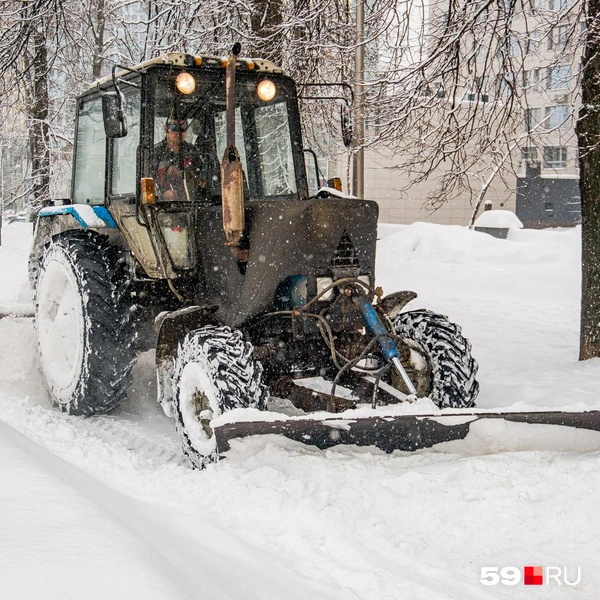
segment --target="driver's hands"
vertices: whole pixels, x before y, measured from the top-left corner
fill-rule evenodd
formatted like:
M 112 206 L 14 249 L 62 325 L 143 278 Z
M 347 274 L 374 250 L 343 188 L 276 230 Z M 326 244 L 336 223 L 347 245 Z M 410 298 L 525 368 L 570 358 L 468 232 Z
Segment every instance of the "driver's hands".
M 181 179 L 182 177 L 182 171 L 177 167 L 173 165 L 169 166 L 166 172 L 166 176 L 168 180 L 174 180 Z
M 163 199 L 171 201 L 177 199 L 177 194 L 175 190 L 180 188 L 182 184 L 183 180 L 183 172 L 177 167 L 173 165 L 168 167 L 165 173 L 167 182 L 171 189 L 167 189 L 163 194 Z

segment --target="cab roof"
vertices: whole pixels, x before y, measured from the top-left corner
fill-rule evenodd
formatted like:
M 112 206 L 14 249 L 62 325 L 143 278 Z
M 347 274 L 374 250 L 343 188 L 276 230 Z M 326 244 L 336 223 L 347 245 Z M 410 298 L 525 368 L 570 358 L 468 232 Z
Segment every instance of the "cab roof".
M 183 53 L 173 53 L 175 52 L 161 55 L 138 64 L 116 72 L 114 76 L 118 78 L 123 76 L 132 71 L 142 71 L 150 66 L 161 65 L 187 67 L 225 68 L 227 63 L 227 58 L 208 54 L 194 55 Z M 246 69 L 250 71 L 274 73 L 283 73 L 283 70 L 270 61 L 262 59 L 239 57 L 237 60 L 237 67 Z M 108 83 L 112 82 L 112 74 L 95 81 L 90 88 L 90 90 L 95 89 Z

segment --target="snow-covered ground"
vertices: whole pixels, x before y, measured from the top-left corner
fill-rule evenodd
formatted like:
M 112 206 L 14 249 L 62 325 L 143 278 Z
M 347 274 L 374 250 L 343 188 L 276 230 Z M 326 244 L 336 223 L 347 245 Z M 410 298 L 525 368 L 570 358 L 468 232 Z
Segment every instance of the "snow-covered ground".
M 386 600 L 580 599 L 600 599 L 600 518 L 600 433 L 555 427 L 478 421 L 466 440 L 410 455 L 344 447 L 323 451 L 274 437 L 238 440 L 226 460 L 199 473 L 188 468 L 172 425 L 155 403 L 151 354 L 140 356 L 130 399 L 112 415 L 85 419 L 67 416 L 52 408 L 39 373 L 32 322 L 32 297 L 27 285 L 27 257 L 31 225 L 16 223 L 3 228 L 0 250 L 0 316 L 0 354 L 0 599 L 12 600 L 81 598 L 102 599 Z M 458 227 L 418 223 L 410 226 L 381 225 L 377 280 L 386 292 L 409 288 L 420 293 L 409 308 L 425 307 L 445 314 L 462 325 L 480 365 L 479 407 L 543 407 L 600 408 L 600 361 L 577 362 L 580 230 L 511 230 L 507 241 Z M 572 586 L 545 578 L 543 586 L 482 585 L 481 568 L 531 566 L 567 568 L 569 581 L 574 582 L 581 567 L 581 582 Z

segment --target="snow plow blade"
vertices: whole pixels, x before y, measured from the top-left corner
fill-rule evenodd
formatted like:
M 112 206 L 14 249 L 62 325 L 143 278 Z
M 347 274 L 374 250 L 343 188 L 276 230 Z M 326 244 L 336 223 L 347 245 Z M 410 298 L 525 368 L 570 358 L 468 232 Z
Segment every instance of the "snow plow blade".
M 548 425 L 555 425 L 596 431 L 600 431 L 600 411 L 575 412 L 553 411 L 527 412 L 475 412 L 465 411 L 441 414 L 374 416 L 353 418 L 347 411 L 344 416 L 310 417 L 294 417 L 273 421 L 245 421 L 225 423 L 214 428 L 220 455 L 228 451 L 232 439 L 261 435 L 281 435 L 293 440 L 325 449 L 338 445 L 374 446 L 388 453 L 398 450 L 409 452 L 431 447 L 441 443 L 463 439 L 469 434 L 471 424 L 482 419 L 502 419 L 509 422 Z

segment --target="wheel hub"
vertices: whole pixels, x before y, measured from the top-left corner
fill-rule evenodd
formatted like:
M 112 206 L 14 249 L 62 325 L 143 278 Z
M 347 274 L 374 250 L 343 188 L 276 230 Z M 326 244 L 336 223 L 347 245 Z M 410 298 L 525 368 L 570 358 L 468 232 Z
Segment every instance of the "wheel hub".
M 402 351 L 401 362 L 408 376 L 417 390 L 418 397 L 426 397 L 430 394 L 432 387 L 432 371 L 428 360 L 423 350 L 415 343 L 405 339 L 402 343 Z M 404 393 L 409 393 L 399 374 L 392 370 L 391 377 L 392 386 Z
M 61 262 L 51 260 L 42 274 L 38 293 L 36 318 L 40 350 L 45 376 L 56 394 L 60 395 L 59 390 L 66 389 L 71 386 L 80 368 L 83 359 L 84 319 L 81 302 L 77 288 L 72 279 L 72 275 Z
M 210 424 L 213 417 L 213 412 L 210 406 L 209 400 L 205 393 L 199 390 L 196 390 L 193 397 L 192 401 L 194 405 L 196 416 L 206 435 L 210 439 L 214 433 Z

